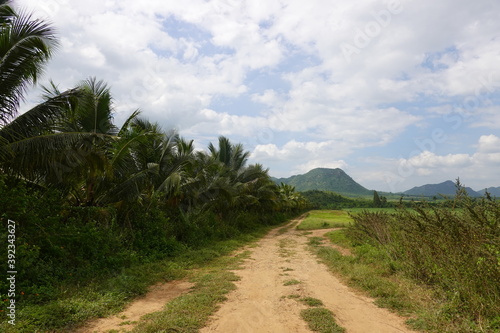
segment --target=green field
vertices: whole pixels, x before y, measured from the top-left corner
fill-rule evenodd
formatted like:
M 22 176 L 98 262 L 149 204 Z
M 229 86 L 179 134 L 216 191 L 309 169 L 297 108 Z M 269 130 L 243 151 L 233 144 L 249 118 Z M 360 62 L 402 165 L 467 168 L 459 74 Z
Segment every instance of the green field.
M 389 207 L 387 208 L 348 208 L 344 209 L 345 211 L 353 214 L 360 213 L 364 211 L 375 212 L 385 212 L 390 213 L 395 212 L 395 208 Z
M 390 213 L 396 210 L 393 208 L 347 208 L 349 209 L 337 210 L 313 210 L 309 212 L 307 217 L 303 220 L 301 224 L 297 226 L 297 229 L 302 230 L 325 229 L 330 228 L 347 227 L 352 221 L 352 217 L 348 214 L 355 214 L 360 213 L 364 211 L 375 212 L 381 211 Z
M 322 229 L 326 228 L 345 227 L 349 225 L 352 221 L 352 220 L 347 211 L 341 210 L 314 210 L 309 212 L 307 217 L 303 220 L 301 224 L 297 226 L 297 229 L 302 230 Z

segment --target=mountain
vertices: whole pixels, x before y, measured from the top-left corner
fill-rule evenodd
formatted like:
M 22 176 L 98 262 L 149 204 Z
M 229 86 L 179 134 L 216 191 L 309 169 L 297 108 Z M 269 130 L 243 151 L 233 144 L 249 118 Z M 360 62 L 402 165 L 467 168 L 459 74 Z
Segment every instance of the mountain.
M 500 198 L 500 187 L 490 187 L 485 190 L 484 189 L 476 192 L 480 193 L 478 194 L 484 195 L 486 190 L 487 192 L 491 194 L 490 195 L 495 197 Z
M 402 193 L 406 195 L 431 197 L 435 196 L 439 197 L 440 195 L 451 196 L 455 196 L 456 192 L 456 187 L 454 181 L 447 181 L 437 184 L 428 184 L 421 186 L 415 187 Z M 467 191 L 468 195 L 472 197 L 476 197 L 481 196 L 481 194 L 473 190 L 469 187 L 465 187 L 466 192 Z
M 338 168 L 334 169 L 326 168 L 318 168 L 311 170 L 305 174 L 292 176 L 288 178 L 272 178 L 277 184 L 284 183 L 294 186 L 297 191 L 304 191 L 313 190 L 328 191 L 345 194 L 358 195 L 372 195 L 373 191 L 368 190 L 356 182 L 342 170 Z

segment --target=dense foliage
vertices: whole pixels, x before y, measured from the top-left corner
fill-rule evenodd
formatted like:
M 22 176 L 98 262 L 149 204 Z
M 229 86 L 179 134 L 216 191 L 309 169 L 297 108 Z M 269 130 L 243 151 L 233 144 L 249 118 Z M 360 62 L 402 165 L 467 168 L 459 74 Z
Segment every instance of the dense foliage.
M 315 190 L 301 192 L 301 195 L 316 209 L 335 209 L 333 210 L 348 208 L 381 208 L 394 207 L 396 202 L 389 202 L 386 197 L 382 196 L 379 197 L 378 193 L 374 190 L 373 200 L 360 198 L 355 199 L 346 197 L 340 194 L 332 192 Z
M 500 203 L 487 195 L 480 200 L 474 200 L 469 197 L 463 187 L 459 186 L 455 199 L 442 206 L 419 203 L 410 208 L 402 207 L 393 214 L 367 211 L 353 216 L 354 223 L 347 234 L 359 244 L 370 244 L 383 249 L 392 268 L 431 286 L 435 287 L 446 301 L 447 306 L 442 315 L 457 323 L 469 322 L 480 331 L 495 331 L 500 329 L 500 274 Z

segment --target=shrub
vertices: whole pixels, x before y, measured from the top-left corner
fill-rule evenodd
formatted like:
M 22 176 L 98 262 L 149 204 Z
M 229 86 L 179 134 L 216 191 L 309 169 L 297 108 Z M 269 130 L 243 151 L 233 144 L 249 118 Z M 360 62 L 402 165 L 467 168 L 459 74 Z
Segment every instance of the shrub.
M 484 320 L 494 322 L 500 312 L 500 238 L 500 203 L 487 196 L 478 200 L 472 199 L 459 187 L 456 198 L 442 206 L 431 206 L 425 203 L 415 204 L 412 209 L 402 207 L 393 214 L 374 213 L 364 212 L 353 217 L 354 221 L 348 232 L 349 237 L 358 245 L 366 242 L 384 249 L 389 261 L 397 262 L 396 267 L 407 275 L 427 284 L 435 286 L 445 294 L 448 301 L 447 313 L 443 314 L 455 319 L 473 320 L 480 324 Z

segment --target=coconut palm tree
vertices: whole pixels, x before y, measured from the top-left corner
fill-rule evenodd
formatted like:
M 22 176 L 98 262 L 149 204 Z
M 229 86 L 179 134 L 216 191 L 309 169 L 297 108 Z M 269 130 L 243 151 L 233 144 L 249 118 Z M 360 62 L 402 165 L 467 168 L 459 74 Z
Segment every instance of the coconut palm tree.
M 30 14 L 16 12 L 10 5 L 11 1 L 5 0 L 0 0 L 0 126 L 5 124 L 16 116 L 20 104 L 23 100 L 26 92 L 29 87 L 36 83 L 46 64 L 50 58 L 57 43 L 53 27 L 47 22 L 33 18 Z
M 44 89 L 44 101 L 15 119 L 0 129 L 0 168 L 5 172 L 43 186 L 58 187 L 70 196 L 74 204 L 94 205 L 97 199 L 97 189 L 110 166 L 110 151 L 117 138 L 118 129 L 112 122 L 113 105 L 110 90 L 104 82 L 91 78 L 80 83 L 76 88 L 61 93 L 54 84 Z
M 62 114 L 65 106 L 71 98 L 77 95 L 79 91 L 71 90 L 51 96 L 29 111 L 16 118 L 19 106 L 23 99 L 28 88 L 36 83 L 57 44 L 54 31 L 51 25 L 42 20 L 35 19 L 29 14 L 16 12 L 11 6 L 11 1 L 0 0 L 0 168 L 5 172 L 12 173 L 27 179 L 37 181 L 54 171 L 52 163 L 57 155 L 61 156 L 61 149 L 82 140 L 83 134 L 54 136 L 53 125 Z
M 208 149 L 213 159 L 217 160 L 221 163 L 226 167 L 228 171 L 233 172 L 235 175 L 239 172 L 244 168 L 247 161 L 250 153 L 244 151 L 243 145 L 239 144 L 232 144 L 229 139 L 221 135 L 218 140 L 218 145 L 217 149 L 212 143 L 209 144 Z

